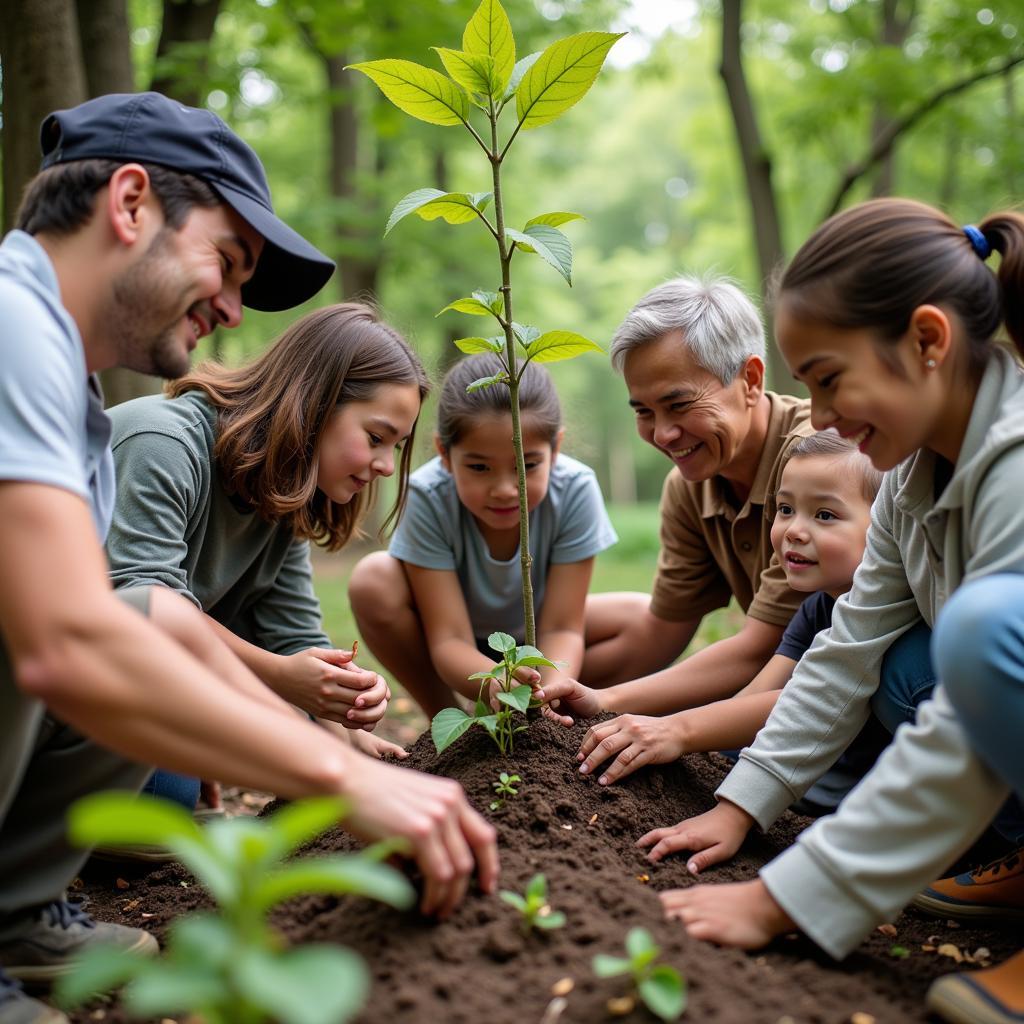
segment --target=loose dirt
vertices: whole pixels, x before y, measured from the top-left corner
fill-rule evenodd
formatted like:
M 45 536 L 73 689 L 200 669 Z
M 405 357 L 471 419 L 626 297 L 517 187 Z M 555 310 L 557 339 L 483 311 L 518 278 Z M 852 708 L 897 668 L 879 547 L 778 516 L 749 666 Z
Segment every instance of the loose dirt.
M 932 978 L 966 966 L 936 951 L 946 943 L 969 955 L 983 947 L 996 964 L 1020 947 L 1011 930 L 968 928 L 907 912 L 884 932 L 876 931 L 843 964 L 837 964 L 802 937 L 786 937 L 759 953 L 742 953 L 690 940 L 679 925 L 662 921 L 657 891 L 693 884 L 681 855 L 654 867 L 633 844 L 642 833 L 708 809 L 728 764 L 715 755 L 693 755 L 673 765 L 645 770 L 607 789 L 577 774 L 575 756 L 584 728 L 565 729 L 541 719 L 519 738 L 515 754 L 502 761 L 487 736 L 474 730 L 438 758 L 426 734 L 417 741 L 405 765 L 460 780 L 472 801 L 498 828 L 502 862 L 502 887 L 522 892 L 533 873 L 547 875 L 551 908 L 566 913 L 567 926 L 553 932 L 523 934 L 516 912 L 500 900 L 473 891 L 448 922 L 435 922 L 362 900 L 310 897 L 294 901 L 276 913 L 273 923 L 292 941 L 338 942 L 361 952 L 374 977 L 372 994 L 359 1024 L 588 1024 L 601 1020 L 654 1021 L 642 1006 L 613 1019 L 607 1001 L 628 994 L 627 979 L 597 980 L 589 966 L 595 953 L 622 954 L 625 932 L 637 925 L 647 926 L 662 949 L 662 961 L 674 965 L 688 981 L 689 1004 L 683 1021 L 720 1024 L 891 1024 L 930 1020 L 923 1008 L 923 995 Z M 150 927 L 159 937 L 171 919 L 206 902 L 200 889 L 181 866 L 173 865 L 137 877 L 102 875 L 86 875 L 85 892 L 97 917 Z M 750 879 L 764 863 L 790 844 L 809 820 L 787 813 L 766 836 L 752 835 L 735 860 L 702 876 L 708 883 Z M 492 813 L 492 784 L 502 770 L 522 776 L 520 794 Z M 352 841 L 338 829 L 321 838 L 311 849 L 321 852 L 352 848 Z M 78 1023 L 120 1020 L 116 1007 L 78 1013 Z M 907 957 L 893 957 L 893 946 L 910 951 Z

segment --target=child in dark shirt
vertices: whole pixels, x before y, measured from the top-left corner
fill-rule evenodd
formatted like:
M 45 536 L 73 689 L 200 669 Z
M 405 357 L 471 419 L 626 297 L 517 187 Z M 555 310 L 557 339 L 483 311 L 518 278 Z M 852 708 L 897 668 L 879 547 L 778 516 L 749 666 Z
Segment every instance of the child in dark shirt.
M 670 762 L 687 753 L 738 748 L 749 744 L 766 721 L 784 685 L 818 633 L 829 627 L 836 599 L 851 588 L 854 573 L 863 556 L 871 506 L 881 481 L 881 475 L 855 446 L 830 429 L 805 438 L 794 447 L 781 477 L 771 535 L 773 547 L 785 570 L 790 588 L 809 594 L 792 619 L 774 656 L 754 679 L 734 697 L 662 717 L 623 715 L 590 728 L 578 753 L 581 773 L 588 774 L 610 758 L 615 759 L 597 780 L 604 786 L 622 778 L 645 764 Z M 581 687 L 583 701 L 562 699 L 562 709 L 587 718 L 586 689 Z

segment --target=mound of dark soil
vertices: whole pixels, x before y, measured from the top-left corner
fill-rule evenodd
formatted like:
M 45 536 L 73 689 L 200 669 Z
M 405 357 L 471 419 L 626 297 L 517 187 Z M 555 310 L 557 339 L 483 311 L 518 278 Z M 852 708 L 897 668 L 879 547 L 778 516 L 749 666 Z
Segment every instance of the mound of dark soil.
M 927 1021 L 922 998 L 931 979 L 962 965 L 922 946 L 951 944 L 968 953 L 987 947 L 996 963 L 1020 946 L 1010 931 L 967 929 L 907 912 L 896 923 L 896 937 L 876 932 L 847 960 L 837 965 L 804 938 L 787 937 L 761 953 L 747 954 L 689 940 L 679 925 L 663 921 L 656 891 L 693 884 L 682 855 L 652 867 L 633 843 L 648 829 L 673 823 L 713 806 L 713 793 L 727 766 L 715 756 L 691 756 L 674 765 L 645 770 L 608 789 L 578 774 L 574 756 L 584 729 L 567 730 L 540 719 L 519 737 L 516 754 L 502 761 L 487 736 L 475 730 L 438 758 L 426 734 L 414 746 L 406 765 L 460 780 L 474 804 L 493 820 L 501 837 L 502 887 L 522 892 L 531 876 L 542 871 L 548 879 L 550 905 L 568 916 L 564 929 L 523 935 L 516 912 L 500 900 L 472 892 L 449 921 L 438 923 L 362 900 L 311 897 L 295 901 L 277 913 L 274 923 L 293 941 L 337 942 L 358 950 L 370 966 L 375 985 L 360 1024 L 538 1024 L 581 1024 L 610 1019 L 607 1000 L 627 994 L 626 979 L 595 979 L 589 963 L 596 952 L 621 955 L 625 933 L 637 924 L 649 928 L 662 948 L 662 960 L 676 966 L 689 983 L 688 1021 L 724 1024 L 839 1024 L 853 1020 L 885 1022 Z M 126 891 L 95 880 L 86 886 L 99 917 L 148 926 L 159 935 L 169 919 L 202 903 L 202 894 L 181 867 L 172 866 L 130 881 Z M 807 820 L 788 813 L 767 836 L 752 835 L 734 862 L 711 870 L 703 879 L 714 882 L 754 878 L 759 867 L 792 842 Z M 522 776 L 520 795 L 491 813 L 492 783 L 502 770 Z M 350 849 L 352 842 L 339 830 L 322 837 L 314 850 Z M 572 985 L 560 1014 L 552 1003 L 552 987 Z M 634 1022 L 654 1020 L 641 1005 L 618 1019 Z M 905 959 L 890 955 L 895 944 L 910 951 Z

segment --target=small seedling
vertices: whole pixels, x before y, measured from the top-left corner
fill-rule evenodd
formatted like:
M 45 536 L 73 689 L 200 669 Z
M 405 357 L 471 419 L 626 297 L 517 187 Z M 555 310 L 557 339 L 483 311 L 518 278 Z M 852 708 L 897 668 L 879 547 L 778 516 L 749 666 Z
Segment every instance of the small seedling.
M 905 959 L 910 957 L 910 951 L 908 948 L 901 945 L 892 945 L 889 950 L 889 956 L 895 959 Z
M 170 926 L 164 956 L 150 960 L 110 946 L 92 948 L 58 981 L 57 998 L 67 1008 L 124 985 L 123 1004 L 128 1014 L 142 1019 L 196 1015 L 207 1024 L 341 1024 L 360 1010 L 369 991 L 369 975 L 360 956 L 331 944 L 292 948 L 266 923 L 269 912 L 277 903 L 307 893 L 360 894 L 403 909 L 415 900 L 411 886 L 398 872 L 378 862 L 398 849 L 394 842 L 380 843 L 358 854 L 287 859 L 301 846 L 343 818 L 346 804 L 335 797 L 294 802 L 264 821 L 248 817 L 213 822 L 201 829 L 185 810 L 164 800 L 101 792 L 77 802 L 69 812 L 69 835 L 77 845 L 140 843 L 170 848 L 218 903 L 218 910 L 185 915 Z
M 593 958 L 592 965 L 595 975 L 604 978 L 630 975 L 639 998 L 654 1015 L 665 1021 L 675 1021 L 684 1011 L 687 999 L 685 982 L 676 969 L 668 965 L 654 963 L 661 951 L 647 930 L 639 927 L 630 930 L 625 939 L 625 945 L 628 959 L 599 954 Z
M 529 881 L 523 896 L 508 890 L 501 890 L 500 898 L 520 912 L 523 930 L 528 933 L 531 929 L 551 930 L 563 927 L 567 921 L 564 913 L 552 910 L 547 901 L 547 880 L 543 874 L 537 874 Z
M 528 645 L 518 645 L 513 637 L 506 633 L 496 632 L 487 637 L 489 647 L 502 656 L 491 670 L 474 674 L 468 678 L 480 681 L 480 690 L 472 716 L 459 708 L 445 708 L 431 722 L 431 735 L 438 753 L 442 752 L 475 724 L 484 727 L 504 756 L 512 752 L 515 735 L 527 727 L 514 721 L 516 714 L 524 714 L 530 705 L 532 694 L 531 685 L 516 682 L 516 671 L 522 667 L 535 668 L 542 666 L 561 667 L 548 659 L 535 647 Z M 495 711 L 488 698 L 493 690 L 499 709 Z
M 515 784 L 522 782 L 520 776 L 514 774 L 510 775 L 505 772 L 501 772 L 497 781 L 492 782 L 492 787 L 495 791 L 496 799 L 490 803 L 490 810 L 498 810 L 504 805 L 505 797 L 512 797 L 517 795 L 519 791 Z

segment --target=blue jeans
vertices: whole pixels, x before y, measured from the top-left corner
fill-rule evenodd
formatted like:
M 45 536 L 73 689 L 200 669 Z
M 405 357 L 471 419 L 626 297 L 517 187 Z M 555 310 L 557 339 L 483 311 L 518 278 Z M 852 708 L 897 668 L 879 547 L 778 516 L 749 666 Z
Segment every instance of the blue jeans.
M 1024 623 L 1024 574 L 998 574 L 974 581 L 960 588 L 947 604 L 938 621 L 933 644 L 933 654 L 950 699 L 978 756 L 1012 788 L 1019 799 L 1008 801 L 1021 809 L 1020 798 L 1024 796 Z M 1022 826 L 1016 841 L 1024 843 L 1024 814 L 1019 814 Z
M 179 804 L 190 812 L 194 810 L 200 793 L 200 779 L 168 771 L 157 769 L 152 774 L 142 789 L 143 793 L 172 801 Z
M 870 704 L 876 718 L 892 733 L 905 722 L 914 722 L 918 706 L 930 696 L 939 675 L 980 757 L 1004 777 L 1018 793 L 1024 792 L 1024 777 L 1019 750 L 1024 734 L 1024 576 L 991 576 L 960 588 L 942 611 L 935 634 L 921 621 L 893 644 L 883 660 L 880 684 Z M 1016 797 L 1008 799 L 992 824 L 1001 835 L 1015 844 L 1024 843 L 1024 808 Z M 994 744 L 1003 752 L 1000 760 L 1015 767 L 1019 779 L 1015 782 L 986 753 Z M 1016 699 L 1016 718 L 1012 712 Z

